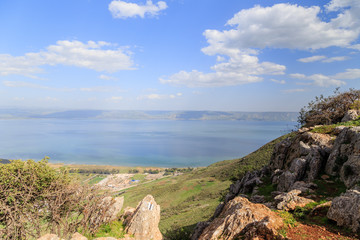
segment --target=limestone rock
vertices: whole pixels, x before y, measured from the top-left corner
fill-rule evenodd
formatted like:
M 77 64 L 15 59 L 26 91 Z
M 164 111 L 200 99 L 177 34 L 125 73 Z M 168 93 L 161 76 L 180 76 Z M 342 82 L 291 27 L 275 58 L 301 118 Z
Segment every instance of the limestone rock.
M 106 222 L 110 222 L 118 219 L 119 215 L 120 212 L 123 206 L 124 201 L 124 197 L 122 196 L 120 197 L 112 198 L 110 197 L 104 198 L 103 202 L 108 202 L 109 206 L 108 210 L 106 211 L 104 221 Z
M 118 240 L 116 238 L 110 237 L 102 237 L 94 239 L 95 240 Z
M 350 109 L 352 110 L 348 110 L 343 118 L 342 118 L 341 122 L 344 122 L 356 120 L 359 116 L 359 112 L 358 110 Z
M 283 222 L 281 218 L 275 213 L 265 206 L 261 204 L 255 204 L 250 202 L 245 198 L 241 197 L 237 197 L 227 203 L 224 208 L 220 215 L 211 222 L 209 226 L 206 227 L 198 239 L 201 240 L 229 239 L 236 239 L 245 228 L 247 226 L 256 222 L 262 222 L 266 225 L 266 229 L 270 232 L 275 236 L 277 235 L 277 229 L 283 226 Z
M 87 238 L 80 234 L 80 233 L 77 232 L 73 234 L 71 240 L 89 240 Z
M 285 239 L 282 235 L 278 234 L 274 230 L 274 229 L 268 227 L 268 226 L 269 221 L 267 217 L 262 220 L 257 222 L 254 222 L 249 224 L 242 230 L 240 234 L 243 237 L 240 239 L 247 240 L 259 240 L 263 239 L 268 240 L 280 240 Z
M 301 192 L 302 191 L 296 190 L 289 191 L 291 192 L 281 194 L 275 197 L 274 199 L 277 205 L 277 209 L 282 210 L 288 211 L 290 210 L 294 210 L 297 206 L 302 207 L 309 203 L 314 202 L 313 200 L 298 196 Z
M 253 195 L 252 197 L 251 195 L 250 201 L 254 203 L 265 203 L 266 201 L 264 196 L 262 195 Z
M 197 240 L 200 236 L 204 230 L 205 228 L 209 226 L 210 222 L 198 222 L 192 234 L 190 239 L 193 240 Z
M 159 240 L 163 239 L 162 235 L 158 227 L 160 219 L 160 206 L 156 203 L 152 195 L 147 195 L 138 205 L 134 213 L 132 214 L 131 218 L 127 221 L 125 230 L 128 234 L 133 235 L 136 240 L 148 240 L 150 239 L 155 240 Z
M 340 177 L 347 187 L 350 188 L 360 181 L 360 127 L 346 127 L 341 130 L 335 141 L 334 146 L 329 157 L 325 167 L 325 172 L 329 175 L 335 176 L 340 174 Z
M 47 234 L 39 238 L 37 239 L 39 240 L 63 240 L 61 239 L 55 234 Z
M 336 221 L 338 226 L 343 226 L 351 228 L 353 232 L 360 232 L 360 192 L 357 190 L 348 190 L 340 196 L 333 199 L 331 206 L 327 214 L 328 218 Z
M 296 179 L 296 173 L 292 173 L 289 171 L 285 171 L 279 176 L 278 181 L 277 190 L 283 192 L 288 191 L 289 188 L 295 183 Z
M 303 193 L 310 193 L 314 192 L 314 188 L 315 190 L 318 186 L 314 183 L 301 181 L 297 181 L 290 187 L 289 191 L 296 190 L 300 190 L 302 194 Z

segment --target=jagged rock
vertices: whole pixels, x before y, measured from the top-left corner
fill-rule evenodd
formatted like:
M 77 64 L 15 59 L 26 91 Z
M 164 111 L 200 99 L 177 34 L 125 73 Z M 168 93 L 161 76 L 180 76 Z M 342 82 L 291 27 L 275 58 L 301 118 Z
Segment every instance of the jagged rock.
M 147 195 L 138 205 L 134 213 L 132 214 L 131 218 L 127 221 L 125 231 L 129 234 L 133 235 L 136 240 L 148 240 L 150 239 L 155 240 L 159 240 L 163 239 L 162 235 L 158 227 L 160 219 L 160 206 L 156 203 L 152 195 Z
M 329 202 L 326 202 L 322 204 L 320 204 L 314 207 L 309 214 L 311 216 L 315 216 L 322 212 L 328 212 L 329 207 L 330 208 L 332 201 L 327 201 Z
M 124 201 L 124 197 L 122 196 L 120 197 L 113 198 L 111 197 L 107 197 L 103 199 L 103 204 L 109 206 L 105 214 L 104 219 L 105 222 L 110 222 L 115 220 L 119 218 L 119 213 L 120 213 L 123 206 Z
M 303 181 L 297 181 L 290 187 L 289 191 L 296 190 L 302 191 L 300 192 L 303 193 L 311 193 L 315 191 L 313 190 L 317 188 L 317 185 L 315 183 L 309 182 L 308 183 Z
M 126 225 L 130 220 L 136 209 L 131 207 L 126 207 L 124 210 L 124 212 L 122 216 L 121 217 L 122 222 Z
M 285 193 L 279 195 L 274 198 L 275 202 L 277 205 L 277 209 L 282 210 L 288 211 L 290 210 L 294 210 L 297 206 L 302 207 L 309 203 L 314 202 L 313 200 L 297 196 L 302 192 L 298 190 L 292 190 L 291 192 Z
M 204 230 L 205 228 L 209 226 L 210 222 L 198 222 L 192 234 L 190 239 L 193 240 L 197 240 L 200 236 Z
M 271 160 L 269 165 L 272 170 L 278 169 L 282 169 L 284 166 L 284 165 L 287 155 L 290 145 L 291 147 L 292 141 L 290 138 L 286 138 L 286 139 L 280 142 L 275 145 L 274 150 L 272 155 Z
M 224 201 L 223 203 L 222 201 L 216 208 L 212 218 L 213 219 L 220 215 L 220 212 L 221 214 L 223 208 L 225 205 Z
M 55 234 L 47 234 L 37 239 L 38 240 L 63 240 L 61 239 Z
M 329 175 L 335 176 L 340 174 L 340 178 L 345 184 L 347 188 L 350 188 L 360 181 L 360 155 L 359 157 L 360 149 L 360 127 L 346 127 L 341 130 L 335 141 L 334 146 L 329 157 L 325 167 L 325 172 Z
M 327 214 L 328 218 L 336 221 L 338 226 L 343 226 L 351 228 L 353 232 L 360 232 L 360 191 L 352 189 L 354 190 L 347 190 L 346 193 L 342 194 L 338 197 L 334 198 L 332 202 L 329 210 Z
M 249 224 L 242 230 L 240 234 L 243 240 L 259 240 L 263 239 L 268 240 L 279 240 L 286 239 L 281 235 L 277 234 L 277 233 L 273 228 L 269 228 L 268 225 L 269 221 L 267 217 L 262 220 L 257 222 L 254 222 Z
M 352 110 L 348 110 L 345 115 L 342 119 L 341 122 L 344 122 L 356 120 L 359 116 L 359 111 L 354 109 L 350 109 Z
M 253 195 L 252 197 L 251 195 L 250 201 L 254 203 L 265 203 L 266 201 L 264 196 L 262 195 Z
M 257 222 L 266 222 L 266 227 L 272 231 L 276 235 L 276 230 L 283 226 L 283 222 L 281 218 L 275 213 L 265 206 L 261 204 L 255 204 L 250 202 L 245 198 L 241 197 L 237 197 L 232 200 L 226 204 L 223 210 L 220 215 L 211 222 L 209 226 L 206 227 L 198 239 L 201 240 L 229 239 L 236 239 L 240 234 L 243 229 L 248 225 Z
M 77 232 L 73 234 L 71 238 L 71 240 L 88 240 L 86 237 Z
M 307 176 L 307 180 L 310 181 L 310 182 L 315 180 L 319 175 L 325 164 L 327 157 L 322 156 L 321 151 L 321 150 L 317 145 L 313 145 L 309 153 L 306 157 L 306 160 L 308 164 L 308 170 L 306 174 Z
M 290 172 L 295 174 L 295 180 L 298 180 L 303 179 L 306 168 L 307 163 L 305 159 L 301 158 L 295 158 L 291 163 L 289 170 Z
M 296 179 L 296 174 L 289 171 L 285 171 L 279 176 L 278 181 L 277 190 L 283 192 L 288 191 L 289 188 L 295 183 Z

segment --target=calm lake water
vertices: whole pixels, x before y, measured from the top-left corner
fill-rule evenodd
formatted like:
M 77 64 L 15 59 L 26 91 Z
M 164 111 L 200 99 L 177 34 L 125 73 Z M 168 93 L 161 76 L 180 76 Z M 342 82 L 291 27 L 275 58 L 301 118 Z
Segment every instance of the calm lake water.
M 13 159 L 33 159 L 38 160 L 46 156 L 50 156 L 50 162 L 109 165 L 133 166 L 184 167 L 191 166 L 205 166 L 218 161 L 242 157 L 270 141 L 284 134 L 294 127 L 295 122 L 234 121 L 182 121 L 160 120 L 73 120 L 51 119 L 28 119 L 26 120 L 0 120 L 0 158 Z

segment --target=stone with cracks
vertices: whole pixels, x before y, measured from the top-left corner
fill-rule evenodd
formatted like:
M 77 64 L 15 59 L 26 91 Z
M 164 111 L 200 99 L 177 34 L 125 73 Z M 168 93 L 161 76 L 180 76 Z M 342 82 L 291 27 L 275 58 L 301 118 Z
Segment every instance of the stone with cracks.
M 282 210 L 288 211 L 290 210 L 294 210 L 297 206 L 302 207 L 303 207 L 309 203 L 314 202 L 313 200 L 298 196 L 301 192 L 300 190 L 293 190 L 289 192 L 281 194 L 275 197 L 274 200 L 275 200 L 277 209 Z
M 88 240 L 86 237 L 77 232 L 73 234 L 71 240 Z
M 128 234 L 133 235 L 136 240 L 162 240 L 163 238 L 158 226 L 160 219 L 160 206 L 156 203 L 152 195 L 147 195 L 138 205 L 135 211 L 127 222 L 125 230 Z
M 235 239 L 240 236 L 241 232 L 250 224 L 253 224 L 257 222 L 263 222 L 266 226 L 264 234 L 268 235 L 277 236 L 277 229 L 283 226 L 283 222 L 282 218 L 265 206 L 261 204 L 256 204 L 252 203 L 245 198 L 241 197 L 237 197 L 227 203 L 224 208 L 220 215 L 211 222 L 210 225 L 205 228 L 202 233 L 198 239 L 202 240 Z
M 354 232 L 360 233 L 360 191 L 352 189 L 354 190 L 347 190 L 345 193 L 338 197 L 334 198 L 332 202 L 329 210 L 327 214 L 327 217 L 337 222 L 337 225 L 350 228 Z

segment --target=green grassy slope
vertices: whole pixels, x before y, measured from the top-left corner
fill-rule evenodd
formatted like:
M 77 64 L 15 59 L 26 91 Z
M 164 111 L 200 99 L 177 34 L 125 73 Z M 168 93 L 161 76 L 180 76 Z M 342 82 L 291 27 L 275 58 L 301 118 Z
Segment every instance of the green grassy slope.
M 205 168 L 200 168 L 188 173 L 179 176 L 160 179 L 149 183 L 134 187 L 126 190 L 124 206 L 136 207 L 137 203 L 143 199 L 148 194 L 153 195 L 156 201 L 161 207 L 161 213 L 160 230 L 164 233 L 170 229 L 183 228 L 193 228 L 197 222 L 209 219 L 213 214 L 217 205 L 219 204 L 223 195 L 227 192 L 232 180 L 239 178 L 248 171 L 260 168 L 269 162 L 274 146 L 278 142 L 292 134 L 288 134 L 270 142 L 251 154 L 239 159 L 222 161 L 211 165 Z

